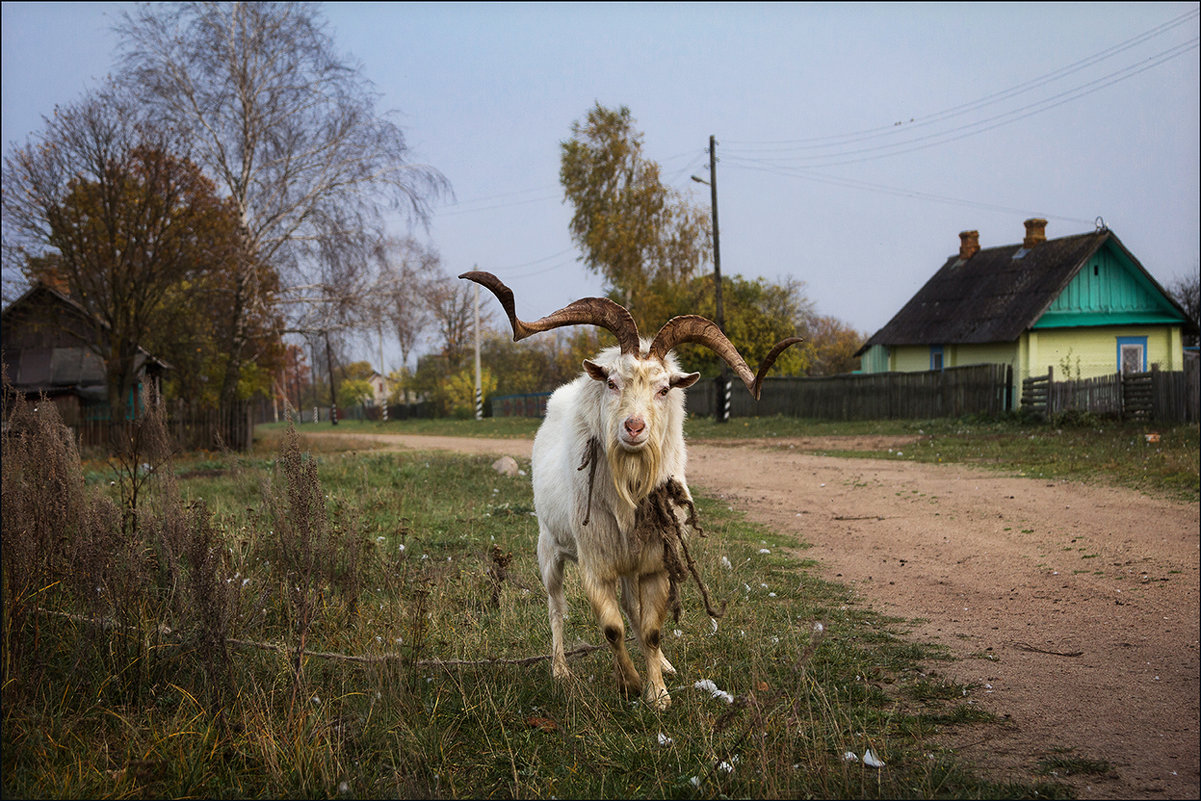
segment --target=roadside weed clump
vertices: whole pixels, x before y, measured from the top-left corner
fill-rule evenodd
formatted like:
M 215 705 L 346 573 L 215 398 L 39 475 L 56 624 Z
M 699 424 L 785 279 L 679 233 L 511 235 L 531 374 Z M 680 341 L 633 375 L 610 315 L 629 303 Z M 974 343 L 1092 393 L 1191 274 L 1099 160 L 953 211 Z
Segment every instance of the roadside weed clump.
M 282 432 L 275 455 L 176 458 L 141 489 L 138 534 L 133 537 L 107 481 L 87 479 L 52 417 L 6 430 L 4 442 L 4 672 L 3 789 L 5 796 L 694 797 L 1010 797 L 1055 792 L 1055 787 L 989 784 L 942 745 L 950 719 L 972 719 L 972 688 L 944 689 L 931 672 L 944 653 L 903 638 L 903 625 L 860 604 L 846 587 L 822 581 L 795 541 L 750 523 L 717 498 L 697 498 L 706 537 L 691 546 L 715 603 L 727 605 L 720 621 L 708 618 L 694 585 L 681 586 L 684 614 L 665 628 L 665 650 L 679 672 L 668 683 L 675 703 L 662 713 L 616 693 L 609 656 L 573 569 L 568 570 L 566 638 L 573 678 L 560 684 L 549 678 L 549 628 L 534 550 L 537 531 L 528 476 L 506 477 L 490 469 L 491 459 L 415 453 L 316 453 L 293 431 Z M 9 569 L 9 549 L 29 537 L 47 545 L 46 555 L 23 552 L 21 566 Z M 37 518 L 35 499 L 58 506 L 54 520 Z M 111 553 L 138 558 L 114 566 Z

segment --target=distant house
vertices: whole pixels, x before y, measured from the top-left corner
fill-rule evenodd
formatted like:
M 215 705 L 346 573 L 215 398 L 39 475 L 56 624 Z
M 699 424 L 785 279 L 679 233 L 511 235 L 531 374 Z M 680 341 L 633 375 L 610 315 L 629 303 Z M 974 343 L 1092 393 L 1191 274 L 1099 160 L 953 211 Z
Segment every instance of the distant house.
M 369 402 L 372 406 L 383 406 L 387 404 L 388 400 L 388 384 L 387 379 L 378 372 L 373 370 L 368 380 L 372 390 L 372 397 Z
M 1093 377 L 1121 372 L 1145 372 L 1155 365 L 1164 370 L 1181 371 L 1183 362 L 1182 334 L 1195 328 L 1182 308 L 1169 296 L 1111 230 L 1102 228 L 1093 232 L 1047 240 L 1045 219 L 1025 220 L 1026 235 L 1022 243 L 981 249 L 977 231 L 962 231 L 960 248 L 882 329 L 873 334 L 858 352 L 863 373 L 939 370 L 949 367 L 985 363 L 1011 364 L 1017 399 L 1022 379 L 1054 370 L 1057 379 Z
M 89 419 L 108 419 L 109 415 L 105 364 L 90 345 L 104 340 L 106 326 L 64 292 L 44 283 L 38 283 L 0 313 L 0 349 L 12 389 L 29 398 L 45 395 L 55 402 L 65 423 L 72 424 Z M 135 365 L 139 385 L 147 381 L 157 381 L 169 366 L 140 348 Z M 127 412 L 137 408 L 132 394 L 127 400 Z

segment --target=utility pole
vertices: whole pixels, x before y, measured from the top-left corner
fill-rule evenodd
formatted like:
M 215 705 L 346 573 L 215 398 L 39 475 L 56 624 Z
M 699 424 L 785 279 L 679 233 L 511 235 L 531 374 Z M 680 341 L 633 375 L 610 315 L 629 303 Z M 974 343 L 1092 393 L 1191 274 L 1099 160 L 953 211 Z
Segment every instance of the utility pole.
M 336 390 L 333 371 L 331 350 L 330 345 L 328 328 L 324 332 L 330 395 L 330 417 L 331 425 L 336 426 L 338 423 L 338 411 L 336 401 Z
M 480 344 L 479 284 L 475 282 L 474 303 L 474 362 L 475 384 L 475 419 L 480 421 L 483 417 L 482 390 L 481 385 Z M 478 269 L 478 265 L 474 265 L 473 269 Z
M 377 319 L 377 332 L 379 340 L 379 366 L 384 392 L 384 397 L 381 404 L 381 418 L 383 422 L 387 422 L 388 416 L 388 379 L 384 364 L 384 351 L 382 325 L 381 320 Z
M 718 221 L 717 187 L 716 176 L 716 147 L 715 138 L 712 134 L 709 139 L 710 171 L 710 179 L 712 222 L 712 237 L 714 256 L 716 322 L 720 330 L 724 333 L 724 316 L 720 253 L 720 245 Z
M 712 233 L 714 268 L 716 323 L 724 335 L 724 315 L 723 290 L 721 272 L 716 173 L 716 144 L 714 135 L 709 136 L 709 159 L 710 175 L 708 181 L 692 175 L 692 180 L 709 185 L 711 197 Z M 730 411 L 730 400 L 731 384 L 728 368 L 723 364 L 720 374 L 716 380 L 715 419 L 718 423 L 728 422 Z

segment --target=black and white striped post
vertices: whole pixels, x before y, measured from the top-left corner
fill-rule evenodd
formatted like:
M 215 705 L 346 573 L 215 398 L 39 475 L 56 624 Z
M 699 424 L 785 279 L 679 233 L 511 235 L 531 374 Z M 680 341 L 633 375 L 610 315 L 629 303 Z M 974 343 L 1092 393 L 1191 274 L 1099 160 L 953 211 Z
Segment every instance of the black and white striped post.
M 715 378 L 715 420 L 719 423 L 723 423 L 728 422 L 730 413 L 732 383 L 727 375 L 724 372 Z
M 475 420 L 482 420 L 483 412 L 480 355 L 480 328 L 479 305 L 479 292 L 480 286 L 476 282 L 474 298 L 474 319 L 475 341 L 474 366 L 475 378 Z

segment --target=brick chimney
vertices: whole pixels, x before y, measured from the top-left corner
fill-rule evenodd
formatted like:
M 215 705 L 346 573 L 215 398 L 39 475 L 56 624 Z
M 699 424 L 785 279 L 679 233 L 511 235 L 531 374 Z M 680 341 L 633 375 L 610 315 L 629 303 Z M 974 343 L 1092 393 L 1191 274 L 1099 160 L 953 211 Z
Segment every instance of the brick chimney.
M 961 242 L 959 253 L 959 258 L 963 260 L 967 260 L 980 250 L 978 239 L 979 235 L 977 230 L 961 231 L 959 235 Z
M 1031 218 L 1024 221 L 1026 232 L 1022 245 L 1023 248 L 1030 249 L 1041 243 L 1046 241 L 1046 234 L 1045 229 L 1047 224 L 1047 220 L 1042 218 Z

